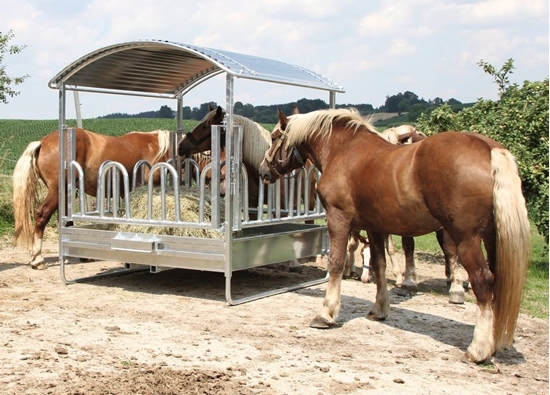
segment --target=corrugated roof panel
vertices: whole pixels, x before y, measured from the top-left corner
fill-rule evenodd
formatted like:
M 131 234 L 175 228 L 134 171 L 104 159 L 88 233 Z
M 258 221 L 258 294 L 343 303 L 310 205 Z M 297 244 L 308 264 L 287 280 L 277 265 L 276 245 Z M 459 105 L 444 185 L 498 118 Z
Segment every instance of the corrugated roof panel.
M 278 83 L 337 92 L 344 92 L 343 87 L 319 74 L 301 67 L 275 60 L 232 52 L 161 40 L 144 40 L 113 45 L 100 49 L 82 57 L 65 68 L 48 83 L 52 89 L 59 89 L 63 83 L 78 88 L 91 88 L 99 90 L 150 93 L 175 97 L 181 92 L 187 91 L 214 75 L 225 72 L 239 78 Z

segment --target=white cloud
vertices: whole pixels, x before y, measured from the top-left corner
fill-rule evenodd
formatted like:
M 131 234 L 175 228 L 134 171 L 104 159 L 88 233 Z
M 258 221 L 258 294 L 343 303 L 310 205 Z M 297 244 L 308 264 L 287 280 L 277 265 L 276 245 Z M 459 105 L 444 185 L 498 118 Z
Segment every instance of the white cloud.
M 509 20 L 513 21 L 522 17 L 542 17 L 546 16 L 547 21 L 548 13 L 548 2 L 545 0 L 487 0 L 479 2 L 473 2 L 459 5 L 459 9 L 464 13 L 463 17 L 471 18 L 477 22 L 491 23 L 498 20 L 502 21 Z

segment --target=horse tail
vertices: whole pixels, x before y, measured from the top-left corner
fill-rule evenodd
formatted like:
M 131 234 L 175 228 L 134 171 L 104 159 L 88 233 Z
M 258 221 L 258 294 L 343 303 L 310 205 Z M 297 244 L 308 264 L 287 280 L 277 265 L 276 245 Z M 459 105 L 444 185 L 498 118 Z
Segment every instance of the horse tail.
M 36 165 L 36 160 L 41 145 L 41 141 L 34 141 L 29 144 L 17 162 L 13 174 L 13 204 L 15 223 L 15 229 L 13 245 L 19 247 L 23 247 L 29 249 L 32 247 L 34 229 L 33 231 L 32 222 L 35 217 L 36 206 L 36 202 L 38 198 L 38 183 L 39 177 Z
M 506 348 L 512 345 L 530 258 L 530 225 L 524 197 L 522 193 L 521 184 L 515 159 L 509 151 L 501 148 L 493 148 L 491 152 L 491 162 L 493 181 L 493 196 L 494 214 L 496 229 L 496 253 L 494 293 L 493 305 L 494 321 L 495 349 Z

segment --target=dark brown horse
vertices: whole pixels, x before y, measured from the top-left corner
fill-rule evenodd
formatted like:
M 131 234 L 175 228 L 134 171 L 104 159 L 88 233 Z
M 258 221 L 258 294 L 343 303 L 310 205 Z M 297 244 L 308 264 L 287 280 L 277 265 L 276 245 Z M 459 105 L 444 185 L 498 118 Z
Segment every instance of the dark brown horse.
M 365 229 L 369 239 L 377 289 L 376 300 L 367 317 L 384 321 L 389 312 L 384 241 L 387 233 L 415 237 L 444 228 L 455 243 L 460 261 L 467 272 L 472 289 L 477 299 L 476 322 L 472 341 L 464 356 L 463 361 L 480 363 L 489 359 L 495 351 L 512 345 L 530 256 L 530 226 L 516 163 L 511 153 L 494 140 L 474 133 L 451 132 L 439 133 L 415 144 L 396 146 L 383 139 L 357 111 L 340 109 L 319 111 L 287 117 L 279 111 L 279 122 L 274 129 L 272 146 L 266 153 L 260 172 L 265 182 L 273 182 L 279 174 L 285 174 L 300 166 L 292 153 L 296 151 L 304 158 L 310 159 L 322 174 L 316 188 L 327 213 L 330 242 L 329 279 L 322 309 L 309 325 L 316 328 L 328 328 L 335 325 L 340 306 L 340 290 L 346 246 L 351 229 Z
M 41 253 L 44 230 L 54 212 L 58 211 L 59 197 L 59 132 L 57 131 L 46 136 L 39 141 L 31 142 L 18 160 L 13 173 L 13 202 L 15 222 L 15 234 L 14 245 L 27 248 L 31 255 L 30 265 L 36 269 L 46 269 Z M 105 136 L 82 129 L 76 129 L 76 159 L 84 171 L 84 193 L 96 196 L 98 181 L 98 170 L 103 162 L 111 160 L 121 163 L 131 177 L 135 164 L 144 158 L 152 165 L 169 159 L 170 137 L 168 131 L 134 132 L 118 137 Z M 36 202 L 38 198 L 38 179 L 43 181 L 47 188 L 47 197 L 36 210 Z M 34 228 L 32 224 L 33 217 L 35 221 Z M 155 176 L 160 177 L 158 171 Z

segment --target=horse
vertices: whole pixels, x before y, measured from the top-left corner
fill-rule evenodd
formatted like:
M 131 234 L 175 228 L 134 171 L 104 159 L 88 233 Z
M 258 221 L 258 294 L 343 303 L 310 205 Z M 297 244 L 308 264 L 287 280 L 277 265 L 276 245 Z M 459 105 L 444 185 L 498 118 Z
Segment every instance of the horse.
M 258 123 L 240 115 L 234 115 L 233 120 L 235 125 L 239 125 L 243 127 L 243 133 L 242 160 L 247 170 L 249 182 L 249 202 L 252 207 L 257 207 L 259 195 L 259 175 L 258 170 L 265 152 L 269 147 L 271 140 L 271 133 Z M 214 109 L 209 103 L 209 111 L 206 115 L 193 130 L 185 134 L 178 144 L 178 155 L 185 157 L 189 157 L 195 154 L 211 150 L 211 125 L 222 125 L 226 114 L 220 106 Z M 225 145 L 225 131 L 222 131 L 222 150 Z
M 397 146 L 381 138 L 374 128 L 354 108 L 316 111 L 287 117 L 279 110 L 278 122 L 273 131 L 271 148 L 266 153 L 260 171 L 263 181 L 269 183 L 301 166 L 304 158 L 310 159 L 323 174 L 317 185 L 317 192 L 326 210 L 330 243 L 329 278 L 322 308 L 309 325 L 314 328 L 329 328 L 335 326 L 341 303 L 341 284 L 347 240 L 352 229 L 366 229 L 371 251 L 371 260 L 376 276 L 376 300 L 366 317 L 373 320 L 387 319 L 390 308 L 385 272 L 384 240 L 387 233 L 415 237 L 443 228 L 452 238 L 477 300 L 475 325 L 472 340 L 461 360 L 467 363 L 482 363 L 490 360 L 495 351 L 512 346 L 530 255 L 530 223 L 514 156 L 498 142 L 477 133 L 451 131 L 435 134 L 415 144 Z
M 409 144 L 417 142 L 422 140 L 427 137 L 425 134 L 418 130 L 412 125 L 400 125 L 400 126 L 388 128 L 381 132 L 381 135 L 389 141 L 395 144 Z
M 31 257 L 30 264 L 33 269 L 47 269 L 41 253 L 44 230 L 54 212 L 58 211 L 59 199 L 59 131 L 54 131 L 38 141 L 30 142 L 16 163 L 13 174 L 13 203 L 15 222 L 14 246 L 23 247 L 29 250 Z M 85 190 L 79 192 L 96 196 L 98 181 L 98 170 L 102 163 L 111 160 L 121 163 L 131 176 L 136 163 L 143 159 L 152 164 L 168 160 L 170 155 L 170 136 L 168 131 L 160 130 L 149 132 L 133 132 L 117 137 L 107 136 L 78 128 L 76 128 L 76 159 L 85 173 L 84 186 Z M 47 196 L 40 206 L 36 209 L 38 197 L 38 182 L 40 178 L 47 188 Z M 34 229 L 31 222 L 34 217 Z M 159 178 L 158 172 L 154 177 Z
M 266 151 L 271 143 L 271 133 L 260 124 L 240 115 L 233 115 L 234 124 L 242 126 L 242 161 L 247 171 L 248 177 L 248 198 L 250 207 L 257 207 L 259 202 L 259 189 L 260 179 L 258 170 Z M 219 105 L 215 108 L 209 104 L 209 111 L 203 119 L 190 131 L 185 134 L 178 144 L 178 155 L 186 158 L 210 150 L 212 141 L 211 130 L 212 125 L 222 125 L 226 113 Z M 312 176 L 310 187 L 309 206 L 313 207 L 315 203 L 315 180 Z M 221 142 L 220 160 L 225 160 L 225 130 L 221 130 Z M 289 271 L 294 272 L 301 272 L 301 265 L 294 260 L 289 262 Z M 226 165 L 221 168 L 221 193 L 225 194 L 225 179 Z M 264 203 L 267 199 L 267 194 L 264 194 Z M 251 214 L 250 218 L 255 218 L 255 214 Z M 281 194 L 285 192 L 281 188 Z
M 445 266 L 445 273 L 449 290 L 449 303 L 460 304 L 464 303 L 464 288 L 460 277 L 457 272 L 458 266 L 458 257 L 456 251 L 456 247 L 452 240 L 443 228 L 436 231 L 436 238 L 444 254 Z M 393 243 L 392 235 L 388 235 L 385 245 L 392 266 L 392 270 L 396 280 L 396 284 L 403 289 L 413 293 L 417 292 L 417 277 L 414 259 L 414 238 L 410 237 L 402 236 L 402 245 L 405 257 L 405 272 L 402 273 L 397 262 L 394 258 L 395 250 Z M 411 125 L 402 125 L 397 127 L 389 128 L 380 133 L 381 136 L 392 143 L 401 145 L 410 144 L 421 141 L 428 136 L 421 132 Z M 374 276 L 367 259 L 363 266 L 363 270 L 360 277 L 362 282 L 368 283 L 374 280 Z M 363 260 L 365 261 L 364 254 L 367 246 L 364 246 L 362 252 Z

